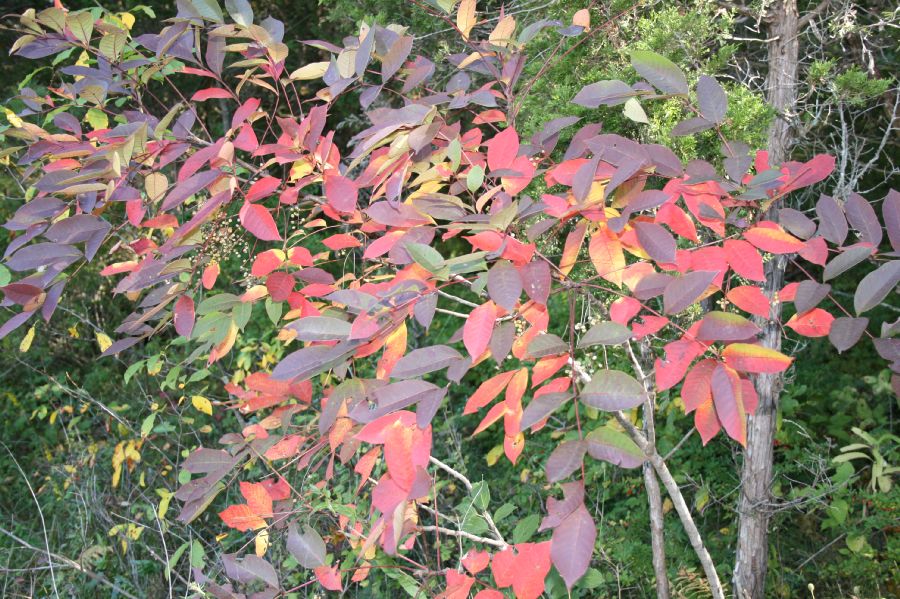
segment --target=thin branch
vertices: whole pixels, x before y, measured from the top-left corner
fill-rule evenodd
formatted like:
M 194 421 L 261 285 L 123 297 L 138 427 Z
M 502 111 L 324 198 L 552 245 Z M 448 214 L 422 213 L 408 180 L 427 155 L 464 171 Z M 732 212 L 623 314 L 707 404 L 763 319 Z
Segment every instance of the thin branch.
M 0 533 L 4 534 L 26 548 L 34 551 L 47 554 L 48 560 L 54 559 L 78 571 L 99 583 L 112 589 L 117 593 L 129 599 L 139 599 L 139 598 L 112 582 L 102 575 L 93 572 L 85 568 L 79 563 L 64 556 L 59 555 L 34 546 L 4 528 L 0 527 Z
M 477 542 L 494 546 L 505 550 L 508 546 L 505 542 L 490 538 L 478 536 L 464 531 L 450 529 L 442 527 L 430 525 L 418 526 L 418 531 L 429 532 L 437 532 L 441 534 L 468 539 Z

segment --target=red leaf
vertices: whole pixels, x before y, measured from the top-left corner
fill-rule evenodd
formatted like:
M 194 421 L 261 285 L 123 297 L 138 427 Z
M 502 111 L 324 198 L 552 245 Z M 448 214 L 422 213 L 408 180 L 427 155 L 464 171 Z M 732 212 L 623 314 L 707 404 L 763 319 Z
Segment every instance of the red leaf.
M 491 556 L 487 551 L 479 551 L 470 549 L 463 557 L 461 561 L 466 570 L 474 575 L 485 569 L 490 562 Z
M 828 248 L 825 239 L 821 237 L 815 237 L 806 241 L 803 249 L 799 250 L 799 255 L 810 262 L 822 266 L 826 264 L 828 256 Z
M 448 568 L 445 572 L 447 584 L 446 589 L 441 593 L 437 595 L 435 599 L 467 599 L 472 586 L 475 582 L 475 579 L 453 569 Z
M 189 337 L 193 328 L 195 320 L 194 303 L 193 299 L 187 295 L 183 295 L 177 301 L 174 308 L 174 324 L 176 332 L 180 335 L 185 337 Z
M 254 260 L 251 270 L 251 275 L 255 277 L 264 277 L 282 265 L 284 253 L 280 250 L 275 249 L 271 249 L 257 255 Z
M 227 90 L 219 88 L 207 88 L 198 91 L 191 96 L 191 100 L 199 102 L 208 100 L 209 99 L 227 99 L 232 98 L 232 94 Z
M 737 372 L 720 363 L 713 372 L 711 379 L 711 387 L 716 414 L 729 436 L 736 440 L 742 445 L 746 445 L 746 416 L 742 399 L 742 384 Z
M 266 287 L 272 300 L 278 302 L 283 301 L 288 299 L 294 288 L 295 280 L 291 274 L 283 272 L 273 272 L 266 279 Z
M 244 204 L 240 211 L 240 220 L 245 229 L 261 240 L 270 241 L 274 241 L 281 240 L 275 221 L 268 209 L 259 204 L 252 204 L 248 202 Z
M 474 599 L 504 599 L 503 593 L 494 589 L 483 589 L 475 595 Z
M 717 365 L 716 361 L 712 359 L 706 359 L 697 363 L 688 373 L 685 378 L 681 393 L 686 413 L 690 413 L 711 399 L 711 376 Z
M 792 329 L 799 334 L 808 337 L 820 337 L 827 336 L 835 319 L 829 312 L 819 308 L 815 308 L 801 314 L 796 314 L 789 319 L 786 326 Z
M 254 182 L 246 193 L 245 197 L 246 201 L 251 202 L 270 196 L 281 184 L 281 180 L 275 177 L 270 176 L 266 176 Z
M 410 427 L 404 425 L 399 422 L 396 422 L 386 430 L 384 450 L 386 466 L 391 477 L 402 490 L 409 491 L 415 478 L 415 470 L 412 457 L 413 431 Z
M 353 212 L 357 208 L 358 198 L 358 189 L 355 182 L 339 174 L 327 174 L 325 178 L 325 194 L 329 205 L 338 212 L 349 213 Z
M 496 307 L 492 301 L 488 301 L 473 310 L 469 315 L 463 328 L 463 341 L 466 348 L 473 360 L 477 360 L 484 352 L 489 344 L 497 314 Z
M 711 395 L 706 401 L 698 406 L 695 415 L 695 427 L 700 434 L 704 446 L 720 431 L 721 425 L 716 414 Z
M 492 171 L 510 168 L 519 150 L 520 144 L 518 135 L 513 127 L 509 127 L 487 142 L 487 160 L 489 169 Z
M 323 240 L 323 244 L 331 250 L 335 251 L 348 248 L 361 246 L 361 242 L 354 236 L 347 234 L 335 234 Z
M 316 568 L 313 570 L 318 581 L 325 589 L 333 591 L 343 591 L 341 577 L 337 565 L 331 567 L 324 565 Z
M 766 280 L 763 265 L 762 257 L 753 245 L 746 241 L 742 240 L 727 240 L 723 243 L 727 259 L 733 270 L 739 275 L 747 279 L 762 282 Z
M 205 267 L 202 276 L 202 286 L 207 290 L 212 289 L 215 283 L 220 271 L 218 263 L 212 263 Z

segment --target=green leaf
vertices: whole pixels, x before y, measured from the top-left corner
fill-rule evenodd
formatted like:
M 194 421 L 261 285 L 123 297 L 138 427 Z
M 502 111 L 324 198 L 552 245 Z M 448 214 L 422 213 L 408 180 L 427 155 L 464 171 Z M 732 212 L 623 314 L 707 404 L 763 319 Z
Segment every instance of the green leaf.
M 682 95 L 688 93 L 688 85 L 685 77 L 677 65 L 668 59 L 651 51 L 637 50 L 631 52 L 631 62 L 636 71 L 652 85 L 664 93 Z
M 104 129 L 108 128 L 108 118 L 106 114 L 100 110 L 95 108 L 90 108 L 85 115 L 85 120 L 89 123 L 94 130 Z
M 152 430 L 156 417 L 156 413 L 154 412 L 147 416 L 143 421 L 141 427 L 141 437 L 147 437 Z
M 478 165 L 474 165 L 470 170 L 466 177 L 466 184 L 469 191 L 473 193 L 480 188 L 484 180 L 484 168 Z
M 165 570 L 166 577 L 169 578 L 171 574 L 172 569 L 176 566 L 179 560 L 189 546 L 189 542 L 185 542 L 177 548 L 169 559 L 168 563 Z
M 648 118 L 639 101 L 635 98 L 630 98 L 624 103 L 623 112 L 625 117 L 637 123 L 647 124 L 649 123 Z
M 265 305 L 266 314 L 273 324 L 278 324 L 282 314 L 283 308 L 283 304 L 280 302 L 273 302 L 270 298 L 266 298 Z
M 495 523 L 503 520 L 513 513 L 517 507 L 511 503 L 506 503 L 499 507 L 494 514 L 493 519 Z
M 538 514 L 532 514 L 518 522 L 513 532 L 513 543 L 515 544 L 527 542 L 532 537 L 539 527 L 541 518 Z
M 473 505 L 478 509 L 483 511 L 488 509 L 490 501 L 490 491 L 486 481 L 480 481 L 480 482 L 473 484 L 471 494 L 473 501 Z

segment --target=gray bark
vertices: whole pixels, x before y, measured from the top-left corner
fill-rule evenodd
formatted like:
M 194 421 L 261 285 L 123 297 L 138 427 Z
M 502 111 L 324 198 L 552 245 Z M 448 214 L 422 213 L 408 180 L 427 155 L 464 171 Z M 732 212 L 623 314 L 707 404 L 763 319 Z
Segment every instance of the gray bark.
M 782 385 L 782 375 L 758 375 L 754 382 L 760 400 L 756 413 L 748 418 L 748 436 L 742 465 L 737 546 L 733 581 L 735 596 L 739 599 L 762 599 L 765 595 L 768 555 L 768 537 L 770 493 L 773 476 L 773 452 L 778 400 Z M 799 37 L 800 23 L 795 0 L 777 0 L 771 8 L 768 37 L 773 40 L 769 46 L 767 88 L 767 99 L 777 113 L 768 135 L 769 164 L 776 168 L 789 158 L 795 136 L 792 125 L 796 109 L 799 59 Z M 762 345 L 776 350 L 781 348 L 780 303 L 774 303 L 768 320 L 758 318 L 757 323 L 763 330 Z M 783 285 L 786 263 L 785 256 L 777 256 L 765 264 L 766 277 L 765 292 L 771 298 Z M 777 207 L 773 206 L 765 218 L 777 221 Z

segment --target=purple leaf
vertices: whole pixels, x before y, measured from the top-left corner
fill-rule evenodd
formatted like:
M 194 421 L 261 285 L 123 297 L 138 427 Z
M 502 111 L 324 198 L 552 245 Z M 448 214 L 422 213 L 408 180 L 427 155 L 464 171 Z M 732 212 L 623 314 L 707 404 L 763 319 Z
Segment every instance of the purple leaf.
M 557 393 L 546 393 L 534 398 L 523 411 L 520 421 L 520 431 L 524 431 L 546 418 L 566 402 L 573 397 L 573 393 L 563 392 Z
M 860 314 L 877 306 L 891 293 L 900 281 L 900 260 L 893 260 L 884 264 L 874 271 L 865 276 L 859 283 L 854 296 L 854 309 L 856 313 Z
M 825 284 L 820 284 L 811 280 L 807 280 L 799 283 L 796 293 L 794 301 L 795 306 L 798 313 L 804 313 L 816 307 L 830 292 L 832 286 Z
M 718 311 L 711 311 L 704 316 L 697 333 L 699 339 L 711 341 L 745 341 L 755 336 L 761 331 L 758 326 L 749 320 L 737 314 Z
M 832 322 L 828 337 L 833 346 L 841 353 L 851 348 L 857 343 L 864 333 L 870 319 L 863 317 L 859 318 L 841 317 L 836 319 Z
M 524 289 L 529 298 L 539 304 L 546 305 L 549 298 L 551 283 L 551 273 L 549 265 L 543 260 L 537 260 L 526 264 L 519 269 L 523 283 Z
M 618 345 L 624 343 L 630 339 L 632 335 L 632 331 L 620 323 L 609 321 L 605 321 L 595 325 L 579 339 L 577 347 L 582 348 L 590 347 L 596 345 Z
M 664 311 L 668 314 L 678 313 L 693 304 L 708 288 L 718 274 L 716 271 L 696 271 L 684 275 L 675 279 L 666 286 L 664 294 Z
M 580 394 L 581 401 L 587 405 L 604 411 L 614 411 L 633 408 L 643 403 L 647 397 L 642 384 L 625 372 L 614 370 L 601 370 L 594 373 L 592 380 L 585 385 Z
M 579 440 L 573 440 L 562 443 L 553 450 L 546 463 L 546 471 L 547 477 L 550 482 L 557 482 L 566 478 L 576 470 L 580 468 L 583 462 L 583 458 L 587 448 L 586 442 Z
M 304 524 L 302 532 L 298 530 L 296 522 L 290 524 L 286 546 L 288 550 L 302 567 L 310 569 L 325 565 L 326 551 L 326 546 L 321 536 L 308 525 Z
M 699 78 L 696 90 L 700 112 L 704 118 L 717 124 L 723 122 L 727 113 L 728 103 L 727 97 L 722 87 L 714 78 L 704 75 Z
M 550 551 L 553 564 L 564 580 L 570 591 L 574 585 L 586 572 L 590 564 L 597 535 L 596 527 L 592 518 L 585 506 L 581 504 L 555 529 L 552 538 Z
M 418 377 L 447 367 L 463 357 L 458 351 L 446 345 L 436 345 L 413 350 L 398 360 L 391 372 L 391 376 L 397 378 L 407 378 Z
M 584 86 L 576 95 L 571 102 L 575 104 L 589 108 L 596 108 L 602 105 L 607 106 L 613 106 L 621 104 L 630 98 L 636 96 L 637 92 L 624 82 L 616 80 L 605 80 Z
M 519 299 L 523 287 L 521 278 L 517 269 L 509 261 L 500 260 L 492 267 L 488 273 L 487 287 L 490 298 L 498 305 L 509 311 L 514 309 Z
M 819 234 L 827 240 L 837 245 L 843 244 L 848 232 L 848 225 L 845 217 L 844 212 L 834 199 L 828 196 L 822 195 L 816 205 L 816 212 L 819 219 Z
M 665 94 L 677 94 L 682 95 L 688 93 L 688 85 L 684 75 L 678 67 L 668 59 L 651 51 L 636 50 L 631 52 L 631 62 L 636 71 L 650 83 Z
M 875 212 L 871 205 L 861 196 L 855 193 L 851 193 L 845 205 L 845 208 L 849 222 L 859 233 L 862 241 L 869 243 L 876 247 L 879 245 L 883 237 L 883 232 Z
M 676 259 L 676 249 L 677 245 L 673 236 L 663 227 L 655 223 L 643 222 L 635 222 L 634 225 L 638 240 L 643 248 L 652 259 L 660 263 L 674 263 Z
M 588 444 L 588 453 L 595 459 L 606 461 L 624 468 L 634 468 L 641 465 L 647 458 L 633 441 L 625 434 L 607 427 L 601 427 L 590 432 L 586 437 Z

